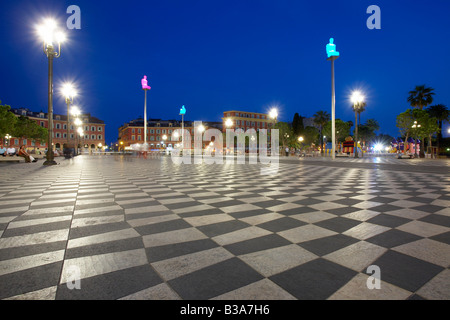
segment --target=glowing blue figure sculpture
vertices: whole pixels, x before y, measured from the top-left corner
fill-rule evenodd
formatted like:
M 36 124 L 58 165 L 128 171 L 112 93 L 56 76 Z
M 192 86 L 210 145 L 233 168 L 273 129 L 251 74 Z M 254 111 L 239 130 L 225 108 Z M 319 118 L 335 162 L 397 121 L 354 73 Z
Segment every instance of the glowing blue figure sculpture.
M 330 38 L 330 42 L 331 43 L 327 44 L 326 49 L 328 57 L 329 58 L 333 56 L 339 57 L 339 52 L 336 51 L 336 45 L 332 42 L 334 42 L 334 39 L 332 38 Z
M 184 115 L 186 112 L 186 111 L 184 104 L 180 110 L 180 115 Z

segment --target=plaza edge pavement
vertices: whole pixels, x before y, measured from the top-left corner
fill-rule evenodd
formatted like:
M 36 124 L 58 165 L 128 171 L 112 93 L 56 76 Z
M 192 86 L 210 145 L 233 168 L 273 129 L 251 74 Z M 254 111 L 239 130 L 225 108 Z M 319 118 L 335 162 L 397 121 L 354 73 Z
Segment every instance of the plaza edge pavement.
M 0 268 L 0 299 L 127 299 L 184 300 L 228 299 L 246 300 L 405 299 L 450 299 L 450 181 L 448 160 L 401 160 L 389 157 L 356 159 L 280 158 L 279 170 L 273 176 L 261 175 L 262 164 L 176 165 L 167 157 L 140 159 L 129 156 L 80 156 L 69 160 L 57 159 L 60 165 L 47 167 L 40 163 L 0 164 Z M 377 265 L 381 272 L 380 289 L 369 290 L 367 267 Z

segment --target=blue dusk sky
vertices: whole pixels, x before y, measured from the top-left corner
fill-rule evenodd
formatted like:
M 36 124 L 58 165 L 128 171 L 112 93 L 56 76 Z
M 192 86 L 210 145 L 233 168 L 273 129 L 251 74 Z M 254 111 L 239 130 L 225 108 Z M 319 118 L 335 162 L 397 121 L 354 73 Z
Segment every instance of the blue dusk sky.
M 61 57 L 54 61 L 54 113 L 66 114 L 66 106 L 59 92 L 63 81 L 73 81 L 78 88 L 79 94 L 74 104 L 106 122 L 106 143 L 116 142 L 119 126 L 144 114 L 144 95 L 139 81 L 146 74 L 152 89 L 148 92 L 148 118 L 178 119 L 180 106 L 185 105 L 187 110 L 185 120 L 220 121 L 224 111 L 231 110 L 266 112 L 273 106 L 278 106 L 280 121 L 292 121 L 295 112 L 308 118 L 321 109 L 331 113 L 331 68 L 324 48 L 332 36 L 341 56 L 335 63 L 336 99 L 336 118 L 355 121 L 349 98 L 352 91 L 358 89 L 365 93 L 367 108 L 361 116 L 362 122 L 374 117 L 382 128 L 377 132 L 398 136 L 395 117 L 408 108 L 407 95 L 415 86 L 424 84 L 435 89 L 434 105 L 440 103 L 450 108 L 450 38 L 450 0 L 335 0 L 331 1 L 269 0 L 144 0 L 115 1 L 91 0 L 0 0 L 0 101 L 15 108 L 24 107 L 34 111 L 47 111 L 47 59 L 42 50 L 42 44 L 36 34 L 36 27 L 44 18 L 53 17 L 66 32 L 68 40 L 63 44 Z M 81 11 L 81 29 L 68 30 L 66 22 L 71 15 L 66 12 L 69 5 L 77 5 Z M 371 4 L 381 8 L 381 29 L 369 29 L 365 23 L 370 16 L 366 11 Z

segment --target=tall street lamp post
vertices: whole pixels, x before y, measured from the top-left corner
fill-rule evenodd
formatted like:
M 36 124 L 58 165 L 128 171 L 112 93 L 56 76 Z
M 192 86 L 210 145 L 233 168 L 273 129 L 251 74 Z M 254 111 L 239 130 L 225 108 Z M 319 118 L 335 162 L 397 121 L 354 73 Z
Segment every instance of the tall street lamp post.
M 11 135 L 7 134 L 5 136 L 6 145 L 9 146 L 10 146 L 10 143 Z
M 46 159 L 43 165 L 57 165 L 56 161 L 54 161 L 53 146 L 53 58 L 59 58 L 61 53 L 61 44 L 65 39 L 64 34 L 57 29 L 56 21 L 51 20 L 47 20 L 44 24 L 38 27 L 38 33 L 43 43 L 43 50 L 48 59 L 48 130 L 49 128 L 48 145 Z M 55 51 L 54 42 L 56 42 L 58 47 L 57 51 Z
M 65 98 L 65 100 L 67 107 L 67 112 L 66 139 L 66 152 L 69 153 L 70 147 L 70 113 L 69 108 L 70 110 L 70 105 L 73 104 L 74 98 L 76 95 L 76 91 L 71 83 L 67 83 L 65 84 L 64 84 L 62 89 L 62 93 Z
M 357 115 L 364 100 L 364 96 L 358 91 L 356 91 L 352 94 L 351 99 L 353 103 L 353 109 L 355 113 L 355 143 L 354 156 L 355 158 L 359 158 L 358 153 L 358 128 Z
M 419 156 L 418 152 L 417 151 L 417 145 L 421 142 L 418 142 L 417 134 L 417 130 L 422 126 L 416 122 L 418 121 L 414 121 L 414 124 L 412 126 L 414 133 L 415 137 L 414 142 L 414 158 L 418 158 Z
M 79 143 L 81 144 L 81 137 L 85 138 L 84 137 L 84 132 L 82 128 L 83 127 L 78 127 L 77 130 L 77 138 L 80 142 L 77 142 L 77 144 Z M 79 153 L 79 149 L 77 149 L 77 154 Z
M 75 117 L 74 123 L 76 127 L 76 131 L 78 132 L 78 129 L 81 129 L 82 122 L 78 117 L 79 113 L 80 115 L 80 111 L 77 107 L 73 107 L 72 109 L 72 113 Z M 75 150 L 75 154 L 78 155 L 79 153 L 79 138 L 77 133 L 76 132 Z
M 269 118 L 272 119 L 272 125 L 271 130 L 274 129 L 277 121 L 278 114 L 278 110 L 276 108 L 272 108 L 269 113 Z M 270 148 L 272 151 L 272 147 L 271 143 L 272 139 L 270 139 Z M 270 134 L 271 136 L 271 131 Z
M 335 128 L 335 82 L 334 65 L 334 61 L 338 58 L 340 54 L 336 50 L 336 46 L 334 43 L 334 39 L 330 37 L 330 42 L 326 45 L 326 49 L 328 57 L 327 60 L 332 62 L 331 63 L 331 93 L 332 97 L 331 101 L 332 107 L 332 158 L 334 161 L 335 157 L 335 147 L 336 143 Z
M 278 114 L 278 110 L 276 108 L 272 108 L 269 113 L 269 117 L 271 118 L 273 122 L 272 125 L 272 129 L 273 129 L 277 121 Z

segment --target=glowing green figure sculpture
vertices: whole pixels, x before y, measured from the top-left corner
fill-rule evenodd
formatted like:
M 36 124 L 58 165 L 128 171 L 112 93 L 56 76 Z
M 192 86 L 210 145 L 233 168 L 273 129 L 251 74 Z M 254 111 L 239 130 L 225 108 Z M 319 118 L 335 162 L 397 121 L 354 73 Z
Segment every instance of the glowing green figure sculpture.
M 334 39 L 332 38 L 330 38 L 330 42 L 331 43 L 327 44 L 326 49 L 328 57 L 329 58 L 333 56 L 339 56 L 339 52 L 336 51 L 336 45 L 332 42 L 334 42 Z

